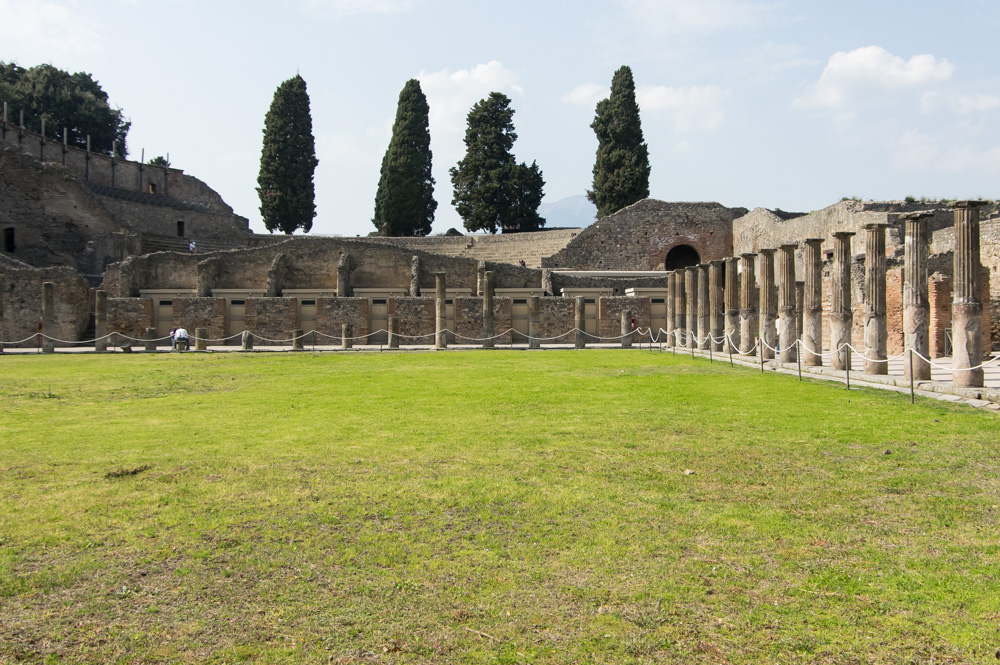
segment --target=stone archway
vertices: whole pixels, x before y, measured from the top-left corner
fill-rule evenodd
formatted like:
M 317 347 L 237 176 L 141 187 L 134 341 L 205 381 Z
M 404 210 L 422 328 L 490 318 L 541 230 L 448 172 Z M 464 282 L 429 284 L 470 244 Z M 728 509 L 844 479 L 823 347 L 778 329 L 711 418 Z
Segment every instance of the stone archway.
M 670 249 L 665 258 L 664 267 L 665 271 L 671 271 L 697 265 L 701 262 L 700 255 L 694 248 L 689 245 L 681 244 Z

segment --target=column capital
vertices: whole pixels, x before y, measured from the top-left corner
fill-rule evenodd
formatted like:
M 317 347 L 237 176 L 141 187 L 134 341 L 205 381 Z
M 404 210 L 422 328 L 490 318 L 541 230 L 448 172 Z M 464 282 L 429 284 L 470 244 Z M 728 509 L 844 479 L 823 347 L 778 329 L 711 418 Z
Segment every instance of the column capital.
M 856 234 L 855 232 L 851 231 L 838 231 L 831 234 L 835 239 L 840 240 L 848 240 Z
M 889 225 L 885 223 L 869 223 L 864 225 L 864 229 L 867 231 L 877 231 L 880 229 L 886 229 Z
M 761 248 L 758 253 L 760 254 L 767 255 L 774 254 L 777 250 L 774 248 Z
M 902 221 L 913 221 L 927 219 L 933 217 L 934 213 L 933 211 L 917 211 L 913 212 L 902 213 L 897 218 Z
M 725 261 L 725 260 L 720 259 L 718 260 L 712 260 L 708 262 L 709 267 L 710 266 L 715 266 L 724 265 Z
M 951 204 L 953 208 L 976 208 L 988 205 L 988 202 L 983 200 L 964 200 L 960 201 L 956 201 Z

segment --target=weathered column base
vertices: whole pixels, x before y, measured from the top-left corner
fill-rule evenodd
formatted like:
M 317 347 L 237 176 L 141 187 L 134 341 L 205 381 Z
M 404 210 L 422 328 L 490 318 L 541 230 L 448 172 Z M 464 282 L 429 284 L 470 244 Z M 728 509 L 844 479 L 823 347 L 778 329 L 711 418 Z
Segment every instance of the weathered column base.
M 846 317 L 842 315 L 830 314 L 831 334 L 831 345 L 830 366 L 834 369 L 844 371 L 851 369 L 851 350 L 846 345 L 851 343 L 851 328 L 853 324 L 852 317 Z
M 147 327 L 145 330 L 145 337 L 144 350 L 148 352 L 155 352 L 157 347 L 156 342 L 157 329 L 152 327 Z
M 796 328 L 795 314 L 794 310 L 787 310 L 779 313 L 778 326 L 778 333 L 780 341 L 780 347 L 779 362 L 784 363 L 791 363 L 796 361 L 797 357 L 797 348 L 794 343 L 796 338 L 795 332 Z
M 242 350 L 246 352 L 253 350 L 254 346 L 254 339 L 253 335 L 249 330 L 245 330 L 242 334 Z
M 200 351 L 206 351 L 207 349 L 208 329 L 203 327 L 195 329 L 195 350 Z
M 632 340 L 631 311 L 627 310 L 623 310 L 621 316 L 621 332 L 622 336 L 621 343 L 622 348 L 632 348 Z
M 348 350 L 353 348 L 353 326 L 346 323 L 342 325 L 342 349 Z
M 953 372 L 953 384 L 957 387 L 984 387 L 984 368 L 967 369 L 979 364 L 982 357 L 982 305 L 978 303 L 966 304 L 952 304 Z
M 304 331 L 301 329 L 296 329 L 291 331 L 292 341 L 291 347 L 293 351 L 301 351 L 304 347 L 303 343 L 304 339 Z
M 868 359 L 864 360 L 864 372 L 873 375 L 888 375 L 888 365 L 885 354 L 879 350 L 887 348 L 887 340 L 885 336 L 886 326 L 886 320 L 884 316 L 871 316 L 866 322 L 865 331 L 865 355 Z
M 388 317 L 388 347 L 391 349 L 399 349 L 399 320 L 397 316 Z

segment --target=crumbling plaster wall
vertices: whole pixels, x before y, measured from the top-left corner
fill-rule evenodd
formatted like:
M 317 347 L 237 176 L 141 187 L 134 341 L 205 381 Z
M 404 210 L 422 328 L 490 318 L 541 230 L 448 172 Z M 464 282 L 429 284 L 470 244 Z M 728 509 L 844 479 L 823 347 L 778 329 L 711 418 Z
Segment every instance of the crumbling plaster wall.
M 86 281 L 73 269 L 66 267 L 34 267 L 0 255 L 0 289 L 3 295 L 3 315 L 0 321 L 0 338 L 9 346 L 13 342 L 23 340 L 35 334 L 42 314 L 42 283 L 50 282 L 54 283 L 54 330 L 48 334 L 61 340 L 78 340 L 89 324 L 92 305 L 91 291 Z M 37 342 L 33 339 L 18 346 L 35 346 Z

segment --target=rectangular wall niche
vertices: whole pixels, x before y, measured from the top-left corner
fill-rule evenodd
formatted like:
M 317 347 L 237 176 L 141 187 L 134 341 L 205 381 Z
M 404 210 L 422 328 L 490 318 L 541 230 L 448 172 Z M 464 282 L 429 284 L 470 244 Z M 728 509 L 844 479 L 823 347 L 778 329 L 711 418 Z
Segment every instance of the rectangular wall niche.
M 15 229 L 11 227 L 3 229 L 3 243 L 4 251 L 10 253 L 14 253 L 16 249 L 15 238 Z

